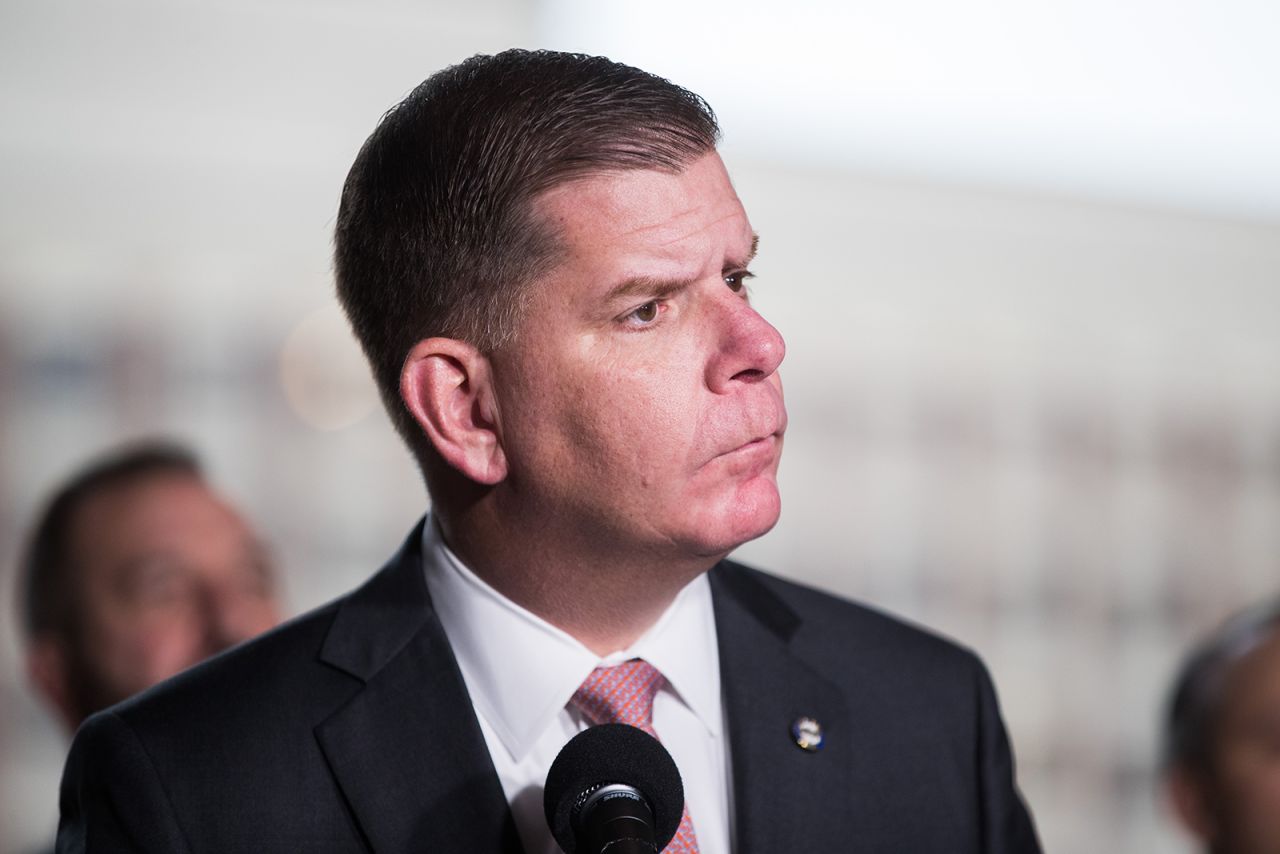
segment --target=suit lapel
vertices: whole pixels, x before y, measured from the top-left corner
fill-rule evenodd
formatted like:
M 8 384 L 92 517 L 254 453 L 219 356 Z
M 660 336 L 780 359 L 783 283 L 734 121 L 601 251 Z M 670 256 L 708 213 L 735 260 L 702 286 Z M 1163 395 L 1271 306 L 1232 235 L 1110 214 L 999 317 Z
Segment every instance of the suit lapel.
M 521 850 L 514 824 L 453 653 L 431 606 L 422 573 L 420 525 L 394 559 L 341 606 L 321 652 L 321 659 L 363 681 L 363 688 L 315 728 L 318 742 L 368 844 L 378 854 L 424 850 L 470 854 Z
M 852 729 L 847 702 L 839 688 L 794 654 L 789 643 L 801 624 L 794 612 L 746 570 L 724 562 L 711 571 L 733 777 L 736 851 L 742 854 L 803 850 L 855 851 L 850 804 L 850 775 L 857 734 Z M 801 717 L 811 718 L 820 723 L 825 740 L 820 750 L 811 753 L 797 746 L 790 728 Z

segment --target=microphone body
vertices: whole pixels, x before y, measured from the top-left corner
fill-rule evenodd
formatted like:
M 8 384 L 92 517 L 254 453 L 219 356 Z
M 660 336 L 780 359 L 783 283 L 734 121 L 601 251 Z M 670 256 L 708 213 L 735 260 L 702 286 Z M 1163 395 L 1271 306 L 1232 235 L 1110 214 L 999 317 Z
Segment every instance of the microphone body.
M 571 821 L 577 832 L 580 849 L 595 854 L 606 851 L 610 854 L 657 854 L 652 808 L 644 794 L 632 786 L 621 783 L 605 784 L 581 797 L 571 813 Z

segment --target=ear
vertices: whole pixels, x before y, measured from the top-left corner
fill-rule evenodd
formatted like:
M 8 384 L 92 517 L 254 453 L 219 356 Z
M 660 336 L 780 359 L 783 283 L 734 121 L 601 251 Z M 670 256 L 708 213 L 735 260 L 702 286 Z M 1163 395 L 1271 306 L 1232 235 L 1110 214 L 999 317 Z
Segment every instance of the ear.
M 59 714 L 68 728 L 73 730 L 78 726 L 79 720 L 76 710 L 72 708 L 68 658 L 65 647 L 61 641 L 48 637 L 32 640 L 28 648 L 26 660 L 28 678 L 40 694 Z
M 1185 767 L 1177 766 L 1169 771 L 1166 780 L 1170 803 L 1184 827 L 1206 843 L 1212 839 L 1214 832 L 1214 821 L 1205 781 Z
M 404 363 L 400 379 L 401 398 L 440 456 L 454 468 L 475 482 L 486 485 L 495 485 L 507 476 L 507 463 L 502 446 L 489 360 L 470 344 L 450 338 L 431 338 L 419 342 L 411 349 Z

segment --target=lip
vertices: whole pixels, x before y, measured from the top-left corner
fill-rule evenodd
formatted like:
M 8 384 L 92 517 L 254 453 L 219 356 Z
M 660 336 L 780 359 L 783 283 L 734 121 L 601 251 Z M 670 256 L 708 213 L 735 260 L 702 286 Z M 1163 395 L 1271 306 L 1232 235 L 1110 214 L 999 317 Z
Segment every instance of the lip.
M 784 409 L 779 415 L 776 422 L 739 445 L 722 452 L 719 456 L 726 456 L 757 453 L 774 450 L 781 442 L 787 427 L 787 417 Z
M 719 455 L 717 459 L 735 471 L 741 473 L 761 471 L 775 461 L 779 452 L 782 435 L 780 431 L 753 439 Z
M 776 460 L 780 454 L 783 437 L 788 425 L 788 419 L 786 411 L 779 400 L 776 408 L 763 417 L 748 419 L 748 428 L 754 427 L 753 432 L 745 434 L 749 437 L 737 445 L 726 448 L 705 458 L 704 466 L 713 462 L 729 463 L 734 468 L 750 468 L 758 465 L 762 467 Z
M 777 434 L 770 434 L 749 441 L 727 452 L 726 455 L 743 454 L 748 454 L 760 452 L 764 450 L 771 450 L 780 436 Z

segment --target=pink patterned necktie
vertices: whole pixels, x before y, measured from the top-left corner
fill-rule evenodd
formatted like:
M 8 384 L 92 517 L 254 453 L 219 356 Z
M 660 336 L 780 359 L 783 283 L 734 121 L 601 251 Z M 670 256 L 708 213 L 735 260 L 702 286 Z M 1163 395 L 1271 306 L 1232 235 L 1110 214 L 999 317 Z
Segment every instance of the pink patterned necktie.
M 597 667 L 586 679 L 570 701 L 591 724 L 622 723 L 636 727 L 657 738 L 652 722 L 654 697 L 665 682 L 663 675 L 654 667 L 642 659 L 632 659 L 621 664 L 608 667 Z M 698 847 L 690 815 L 686 803 L 676 835 L 664 850 L 664 854 L 698 854 Z

